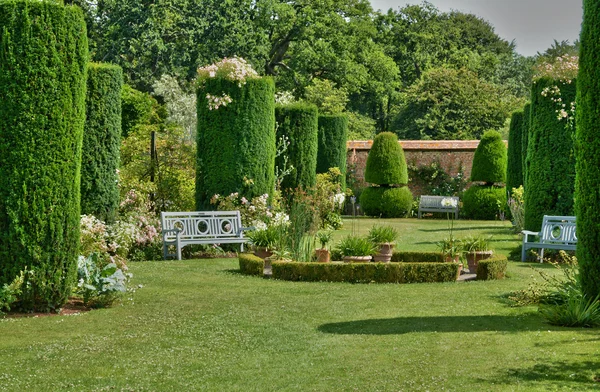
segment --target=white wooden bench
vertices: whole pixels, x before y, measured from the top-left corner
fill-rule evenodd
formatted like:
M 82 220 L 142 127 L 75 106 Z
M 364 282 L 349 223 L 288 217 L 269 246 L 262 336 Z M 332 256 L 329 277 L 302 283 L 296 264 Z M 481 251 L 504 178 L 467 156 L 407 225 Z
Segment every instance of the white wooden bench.
M 522 250 L 521 261 L 525 261 L 526 255 L 528 249 L 541 249 L 539 260 L 542 262 L 543 258 L 544 249 L 576 250 L 577 239 L 576 232 L 576 216 L 549 216 L 545 215 L 543 218 L 542 227 L 540 232 L 535 232 L 524 230 L 521 232 L 524 233 Z M 538 241 L 529 242 L 531 237 L 538 237 Z
M 443 196 L 429 196 L 423 195 L 420 199 L 418 213 L 419 220 L 422 216 L 422 212 L 449 212 L 455 214 L 455 219 L 458 219 L 459 209 L 459 197 Z M 452 199 L 455 206 L 442 206 L 442 199 Z
M 241 244 L 241 252 L 244 248 L 244 244 L 249 240 L 242 235 L 244 231 L 254 229 L 242 227 L 241 219 L 239 211 L 208 211 L 204 212 L 162 212 L 161 216 L 163 243 L 163 253 L 164 259 L 171 257 L 175 257 L 180 261 L 182 248 L 191 244 L 213 244 L 236 243 Z M 175 246 L 177 253 L 169 253 L 168 246 Z

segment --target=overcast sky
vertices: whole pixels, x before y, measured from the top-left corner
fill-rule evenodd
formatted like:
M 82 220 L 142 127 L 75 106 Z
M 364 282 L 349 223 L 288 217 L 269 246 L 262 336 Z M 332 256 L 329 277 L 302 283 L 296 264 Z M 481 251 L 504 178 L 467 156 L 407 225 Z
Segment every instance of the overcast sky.
M 568 40 L 572 42 L 579 38 L 582 18 L 582 0 L 430 0 L 428 1 L 442 11 L 456 10 L 474 14 L 490 22 L 495 28 L 495 32 L 501 37 L 509 41 L 515 40 L 517 53 L 530 56 L 549 48 L 555 38 L 559 41 Z M 370 0 L 373 8 L 385 11 L 391 8 L 397 9 L 408 4 L 420 4 L 421 0 Z

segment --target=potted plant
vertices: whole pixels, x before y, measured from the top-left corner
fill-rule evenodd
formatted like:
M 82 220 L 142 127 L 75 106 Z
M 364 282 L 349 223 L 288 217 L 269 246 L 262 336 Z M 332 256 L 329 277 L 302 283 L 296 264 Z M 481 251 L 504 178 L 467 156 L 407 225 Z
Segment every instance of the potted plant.
M 328 243 L 332 240 L 333 234 L 333 230 L 321 230 L 316 233 L 317 238 L 320 242 L 321 248 L 315 250 L 317 262 L 330 262 L 330 253 L 327 247 Z
M 276 244 L 280 243 L 280 231 L 278 227 L 274 226 L 269 226 L 264 229 L 252 231 L 248 232 L 247 236 L 250 238 L 250 242 L 254 249 L 254 254 L 258 257 L 265 259 L 271 256 L 274 249 L 276 249 Z
M 383 225 L 381 226 L 373 226 L 369 232 L 368 237 L 371 242 L 378 245 L 379 249 L 377 254 L 374 257 L 374 261 L 379 262 L 390 262 L 392 257 L 393 250 L 395 242 L 399 235 L 398 231 L 391 226 Z
M 491 257 L 493 253 L 493 251 L 489 249 L 490 241 L 490 237 L 486 238 L 480 235 L 478 236 L 470 236 L 464 239 L 463 238 L 463 243 L 467 261 L 469 272 L 472 274 L 477 272 L 478 261 L 487 259 Z
M 437 243 L 440 252 L 444 254 L 445 260 L 447 262 L 454 262 L 458 263 L 463 252 L 463 246 L 462 241 L 451 236 L 451 237 L 446 238 L 441 241 Z
M 375 245 L 367 238 L 350 235 L 342 239 L 338 246 L 338 248 L 343 257 L 344 262 L 368 262 L 372 259 L 372 255 L 376 253 L 377 250 Z

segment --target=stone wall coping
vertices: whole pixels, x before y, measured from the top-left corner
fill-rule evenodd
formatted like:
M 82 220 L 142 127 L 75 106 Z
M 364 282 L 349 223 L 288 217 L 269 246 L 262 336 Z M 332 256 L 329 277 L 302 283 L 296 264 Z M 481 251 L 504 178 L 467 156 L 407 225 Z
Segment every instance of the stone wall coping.
M 480 140 L 402 140 L 398 141 L 404 150 L 476 150 Z M 347 142 L 347 148 L 350 150 L 370 150 L 373 142 L 372 140 L 367 140 L 359 141 L 356 140 Z M 508 145 L 508 141 L 504 141 L 506 145 Z

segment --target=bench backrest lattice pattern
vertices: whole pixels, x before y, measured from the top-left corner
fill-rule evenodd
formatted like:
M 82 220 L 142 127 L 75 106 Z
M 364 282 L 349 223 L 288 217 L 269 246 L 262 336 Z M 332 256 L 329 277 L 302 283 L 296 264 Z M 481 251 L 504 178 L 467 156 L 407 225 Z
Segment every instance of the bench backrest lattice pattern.
M 164 237 L 167 241 L 175 240 L 177 234 L 173 231 L 167 231 L 175 229 L 179 231 L 179 239 L 183 241 L 189 240 L 213 238 L 217 239 L 238 238 L 242 236 L 242 227 L 240 213 L 239 211 L 209 211 L 205 212 L 165 212 L 161 214 L 162 224 L 162 228 L 165 232 Z
M 576 228 L 576 218 L 573 216 L 544 216 L 540 236 L 541 243 L 553 244 L 551 243 L 564 244 L 571 244 L 575 245 L 577 243 Z

